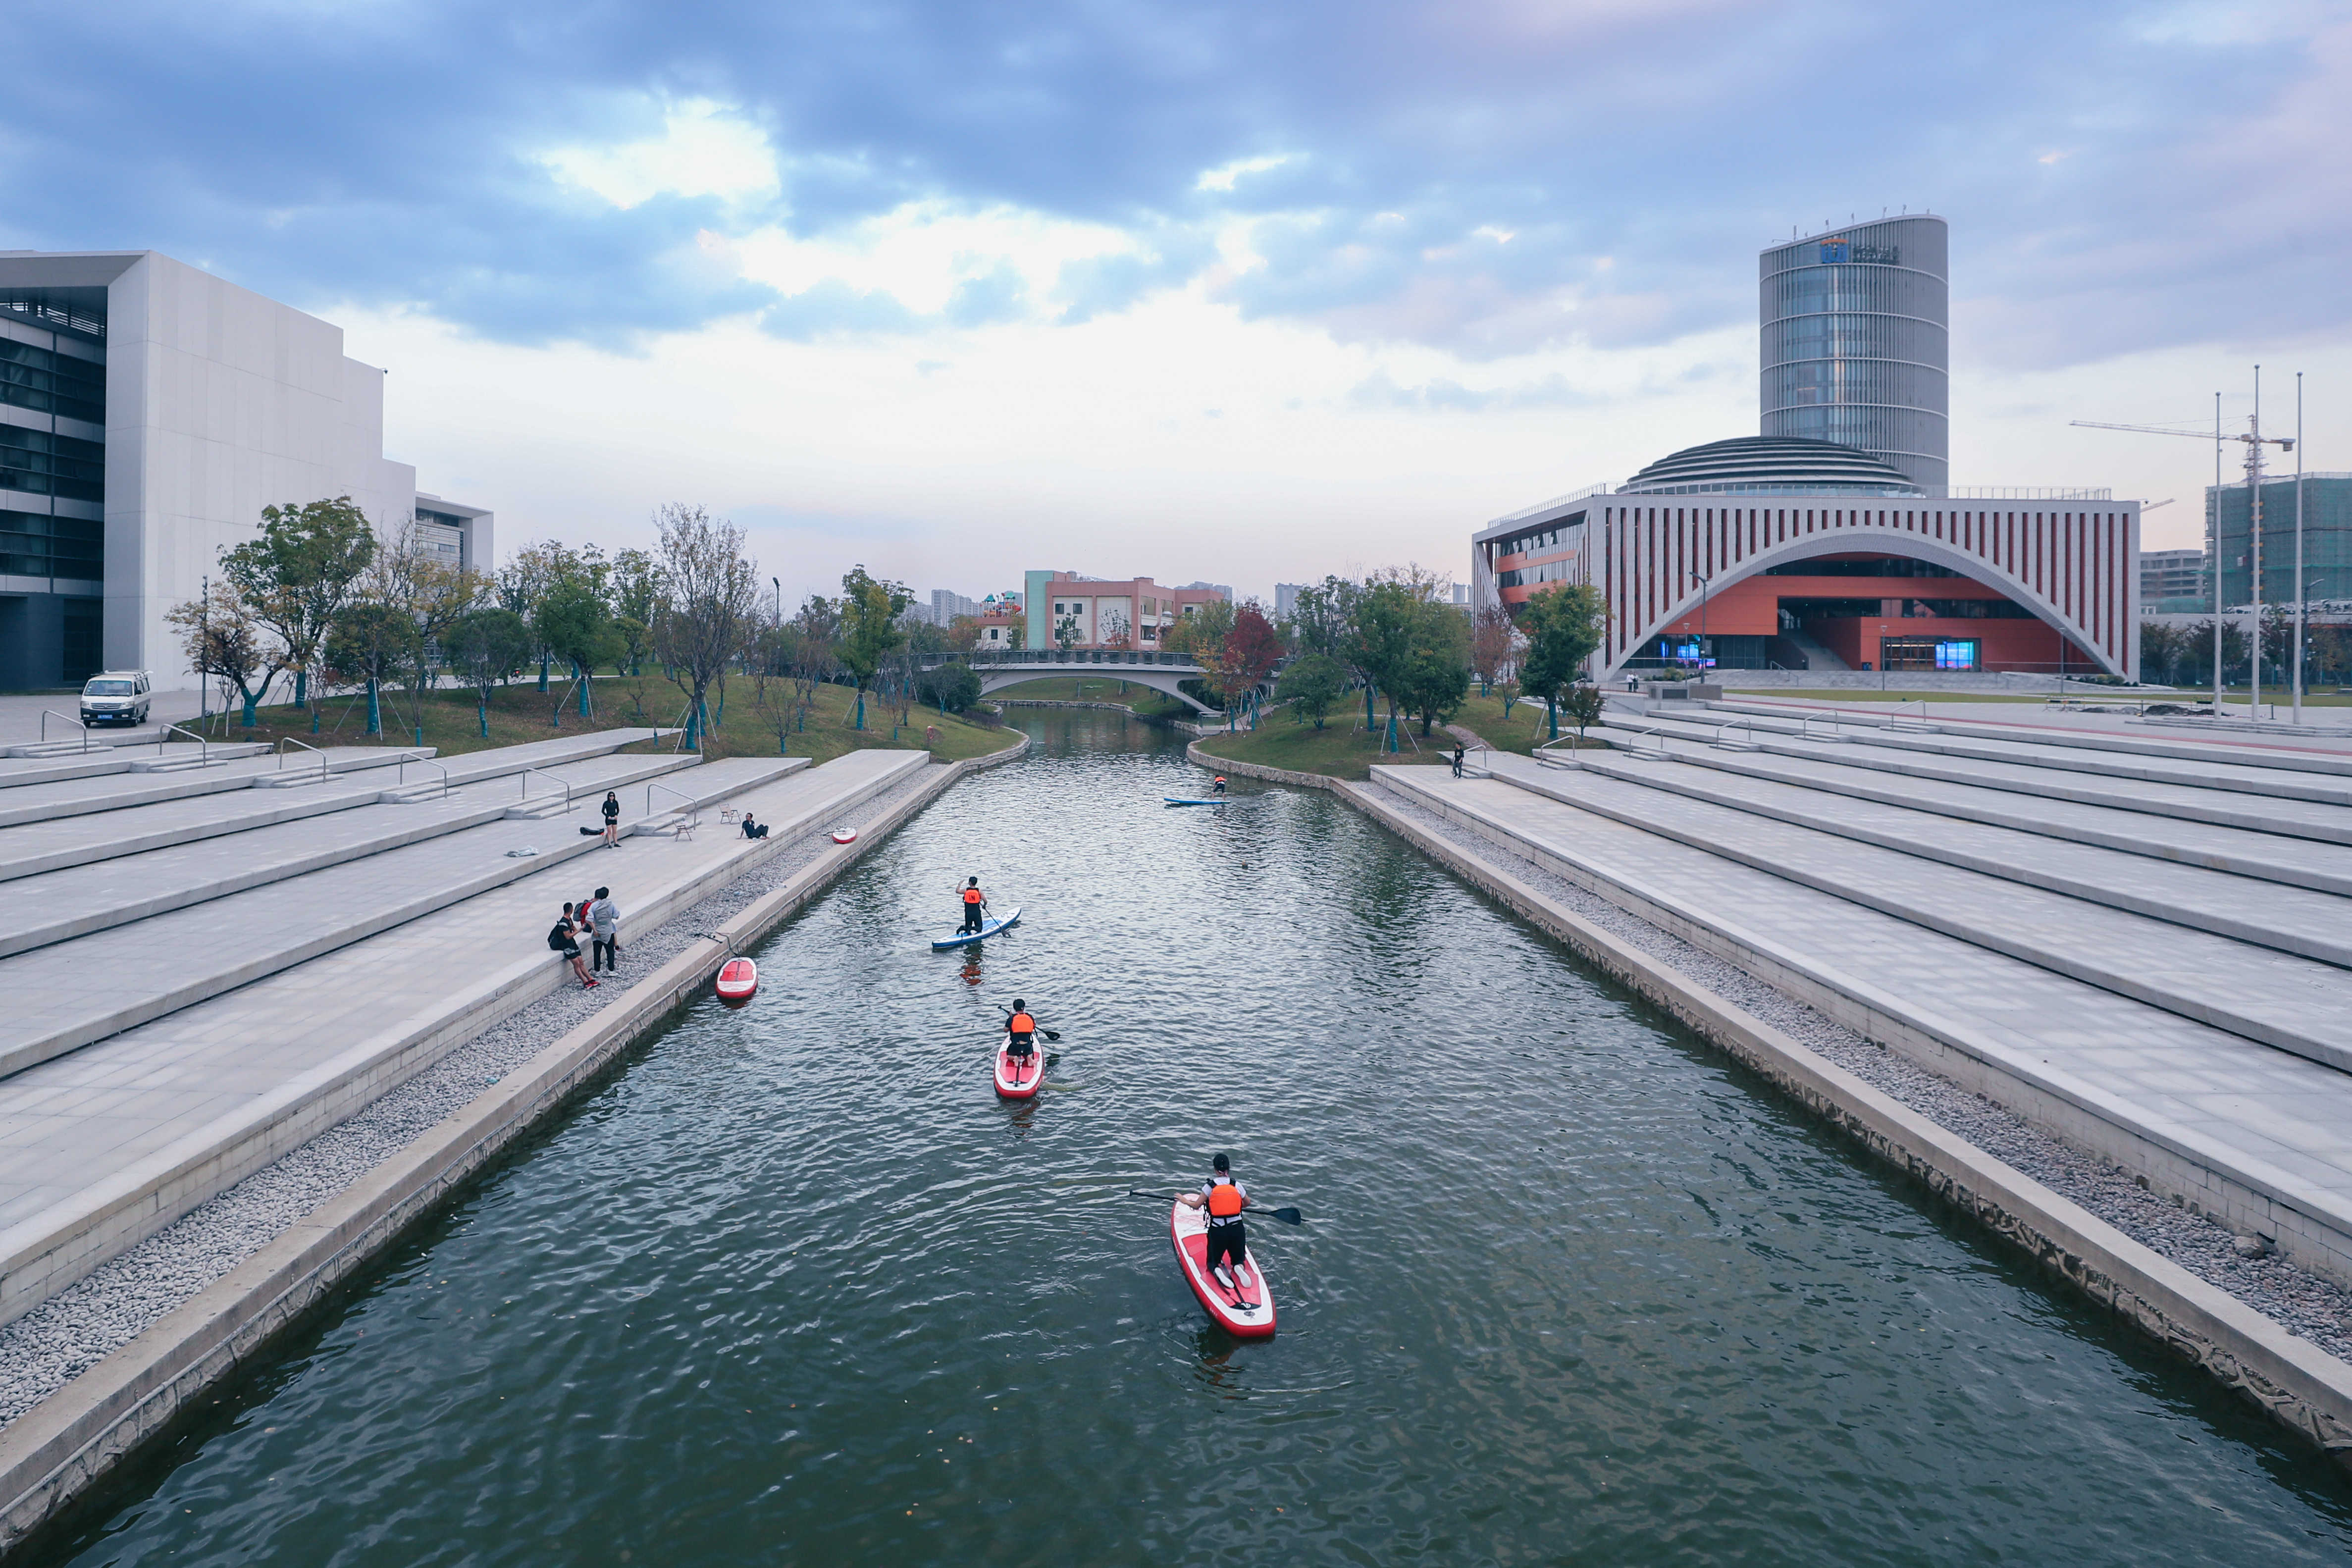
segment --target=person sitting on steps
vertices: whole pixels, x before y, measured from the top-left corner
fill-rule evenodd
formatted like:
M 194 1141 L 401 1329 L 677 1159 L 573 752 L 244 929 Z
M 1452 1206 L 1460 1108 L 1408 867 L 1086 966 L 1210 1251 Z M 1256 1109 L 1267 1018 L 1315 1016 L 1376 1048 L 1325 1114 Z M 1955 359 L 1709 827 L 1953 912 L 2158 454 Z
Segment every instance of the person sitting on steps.
M 563 907 L 563 914 L 551 930 L 548 936 L 548 946 L 567 960 L 584 989 L 597 987 L 599 984 L 588 971 L 576 938 L 576 928 L 572 919 L 573 905 L 568 902 Z
M 741 827 L 742 837 L 748 839 L 762 839 L 769 836 L 769 827 L 765 825 L 756 824 L 751 812 L 747 809 L 741 818 Z

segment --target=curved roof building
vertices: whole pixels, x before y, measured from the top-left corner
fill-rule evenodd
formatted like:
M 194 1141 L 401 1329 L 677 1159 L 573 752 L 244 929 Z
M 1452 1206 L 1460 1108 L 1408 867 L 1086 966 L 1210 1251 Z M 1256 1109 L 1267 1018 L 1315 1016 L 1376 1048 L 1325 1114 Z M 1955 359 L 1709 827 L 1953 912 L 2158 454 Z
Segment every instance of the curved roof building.
M 1856 448 L 1824 440 L 1768 436 L 1727 439 L 1685 448 L 1650 464 L 1618 489 L 1620 494 L 1840 494 L 1919 497 L 1925 490 L 1889 462 Z

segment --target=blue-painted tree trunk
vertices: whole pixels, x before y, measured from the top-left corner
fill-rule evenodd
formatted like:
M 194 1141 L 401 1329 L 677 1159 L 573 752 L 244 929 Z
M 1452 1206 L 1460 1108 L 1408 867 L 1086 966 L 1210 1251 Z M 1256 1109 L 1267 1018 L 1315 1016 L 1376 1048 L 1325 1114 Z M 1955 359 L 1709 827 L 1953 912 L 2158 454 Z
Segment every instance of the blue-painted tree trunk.
M 1547 698 L 1547 704 L 1550 740 L 1555 741 L 1559 738 L 1559 731 L 1557 712 L 1556 699 Z
M 297 706 L 306 706 L 308 702 L 308 679 L 307 669 L 297 669 L 296 674 L 294 700 Z
M 378 687 L 374 679 L 371 678 L 367 682 L 368 713 L 367 733 L 379 736 L 382 732 Z
M 865 728 L 865 695 L 862 686 L 857 692 L 856 717 L 854 728 L 861 732 Z
M 1395 715 L 1392 711 L 1388 720 L 1386 751 L 1394 755 L 1399 750 L 1399 739 Z
M 575 663 L 575 674 L 579 682 L 578 711 L 582 718 L 590 717 L 590 692 L 586 673 Z
M 540 662 L 539 672 L 538 689 L 544 694 L 549 689 L 549 661 L 543 657 Z
M 487 720 L 487 703 L 478 704 L 478 716 L 480 738 L 488 739 L 489 735 Z

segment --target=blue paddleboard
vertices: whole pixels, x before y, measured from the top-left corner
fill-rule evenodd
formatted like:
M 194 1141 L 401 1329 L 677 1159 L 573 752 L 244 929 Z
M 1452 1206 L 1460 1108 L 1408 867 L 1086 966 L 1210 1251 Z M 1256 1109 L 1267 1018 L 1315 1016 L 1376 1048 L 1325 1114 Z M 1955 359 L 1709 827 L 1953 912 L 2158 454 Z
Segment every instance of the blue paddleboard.
M 1200 798 L 1163 796 L 1166 805 L 1171 806 L 1192 805 L 1211 805 L 1227 804 L 1231 797 L 1216 797 Z
M 1002 918 L 985 918 L 978 932 L 961 932 L 949 938 L 935 940 L 930 943 L 936 952 L 982 942 L 1018 923 L 1021 913 L 1020 907 L 1015 906 Z

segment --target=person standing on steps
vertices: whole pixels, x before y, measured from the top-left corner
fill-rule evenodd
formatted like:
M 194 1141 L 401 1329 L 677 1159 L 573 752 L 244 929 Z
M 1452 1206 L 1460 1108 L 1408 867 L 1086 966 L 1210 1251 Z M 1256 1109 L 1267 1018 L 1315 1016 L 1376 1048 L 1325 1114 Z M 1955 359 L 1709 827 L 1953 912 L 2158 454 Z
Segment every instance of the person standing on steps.
M 962 918 L 961 932 L 967 934 L 980 932 L 987 900 L 979 886 L 977 877 L 971 877 L 961 893 Z
M 601 807 L 604 825 L 603 840 L 606 847 L 618 847 L 620 843 L 618 825 L 620 806 L 615 791 L 608 791 Z
M 1452 755 L 1452 773 L 1454 777 L 1457 779 L 1464 777 L 1464 769 L 1466 754 L 1466 744 L 1458 741 Z
M 566 960 L 581 981 L 583 989 L 595 988 L 600 984 L 587 970 L 576 937 L 576 928 L 572 920 L 573 905 L 565 903 L 562 916 L 548 934 L 548 946 Z
M 1207 1209 L 1205 1268 L 1218 1282 L 1240 1293 L 1250 1289 L 1251 1283 L 1245 1272 L 1246 1237 L 1242 1214 L 1250 1205 L 1245 1188 L 1231 1176 L 1229 1156 L 1219 1152 L 1213 1161 L 1213 1176 L 1197 1194 L 1179 1194 L 1179 1200 L 1189 1206 Z M 1221 1271 L 1221 1260 L 1231 1265 Z
M 620 917 L 607 887 L 598 887 L 589 912 L 593 923 L 592 968 L 616 973 L 620 946 L 617 940 Z

